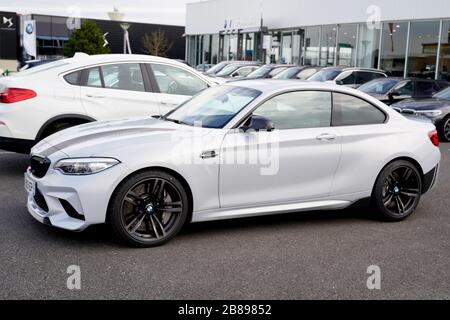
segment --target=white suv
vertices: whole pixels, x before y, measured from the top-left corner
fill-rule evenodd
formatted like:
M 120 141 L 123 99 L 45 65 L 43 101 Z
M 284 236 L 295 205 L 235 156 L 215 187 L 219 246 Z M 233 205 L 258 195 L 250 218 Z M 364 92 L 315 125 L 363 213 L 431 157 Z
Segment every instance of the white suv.
M 27 153 L 35 143 L 56 132 L 77 125 L 93 121 L 145 116 L 164 115 L 194 95 L 216 83 L 212 79 L 179 62 L 163 58 L 139 55 L 102 55 L 90 56 L 78 53 L 74 58 L 66 59 L 50 63 L 21 72 L 9 77 L 0 78 L 0 149 L 16 152 Z

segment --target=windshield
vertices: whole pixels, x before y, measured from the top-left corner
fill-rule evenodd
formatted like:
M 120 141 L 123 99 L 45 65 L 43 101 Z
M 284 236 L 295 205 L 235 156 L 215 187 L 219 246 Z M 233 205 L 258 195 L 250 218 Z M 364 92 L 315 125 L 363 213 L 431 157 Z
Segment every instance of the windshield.
M 341 72 L 341 70 L 333 69 L 325 69 L 318 72 L 307 80 L 313 81 L 317 81 L 322 82 L 334 80 Z
M 263 66 L 249 74 L 247 77 L 250 78 L 263 78 L 267 76 L 272 70 L 272 68 L 268 66 Z
M 241 67 L 240 65 L 228 65 L 230 66 L 226 66 L 223 70 L 218 73 L 217 72 L 217 76 L 228 76 L 230 75 Z
M 375 80 L 367 83 L 358 88 L 360 89 L 359 90 L 365 93 L 370 94 L 376 94 L 383 95 L 390 91 L 399 81 L 397 80 L 391 79 L 387 79 L 389 80 Z
M 206 74 L 215 74 L 219 72 L 227 65 L 228 65 L 228 62 L 222 62 L 212 67 L 208 70 L 207 69 Z
M 274 79 L 291 79 L 297 75 L 301 69 L 299 68 L 290 68 L 286 70 L 285 70 L 274 77 Z
M 443 90 L 435 94 L 434 97 L 440 99 L 446 99 L 450 100 L 450 87 L 448 88 Z
M 171 112 L 164 117 L 165 120 L 184 124 L 192 126 L 200 126 L 204 128 L 222 128 L 230 121 L 241 111 L 261 94 L 261 92 L 253 89 L 226 85 L 214 87 L 204 91 L 185 103 L 175 110 Z

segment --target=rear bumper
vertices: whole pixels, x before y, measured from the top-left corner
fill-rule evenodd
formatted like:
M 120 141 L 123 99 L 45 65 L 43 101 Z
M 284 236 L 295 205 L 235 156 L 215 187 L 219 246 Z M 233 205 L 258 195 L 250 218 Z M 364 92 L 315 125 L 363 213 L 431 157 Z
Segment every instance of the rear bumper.
M 21 153 L 25 154 L 29 154 L 31 149 L 36 143 L 34 140 L 16 139 L 14 138 L 0 137 L 0 150 Z

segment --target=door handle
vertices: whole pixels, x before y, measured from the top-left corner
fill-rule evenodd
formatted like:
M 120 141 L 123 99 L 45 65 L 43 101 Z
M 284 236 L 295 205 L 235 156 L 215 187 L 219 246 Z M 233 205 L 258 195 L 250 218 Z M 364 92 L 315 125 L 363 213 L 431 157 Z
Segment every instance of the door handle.
M 104 96 L 96 95 L 86 94 L 86 97 L 90 98 L 101 99 L 106 97 Z
M 216 151 L 207 151 L 205 152 L 204 152 L 199 156 L 203 159 L 208 159 L 215 158 L 219 155 L 218 154 Z
M 337 137 L 337 136 L 333 134 L 328 134 L 327 133 L 319 135 L 316 139 L 320 141 L 332 141 L 336 139 Z

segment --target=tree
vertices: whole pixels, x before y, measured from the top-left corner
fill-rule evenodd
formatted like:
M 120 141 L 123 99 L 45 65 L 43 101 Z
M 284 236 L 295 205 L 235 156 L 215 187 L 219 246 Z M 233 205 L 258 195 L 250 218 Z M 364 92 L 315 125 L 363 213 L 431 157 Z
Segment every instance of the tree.
M 155 56 L 167 57 L 168 52 L 170 51 L 173 46 L 173 42 L 169 42 L 169 41 L 164 32 L 159 29 L 159 30 L 150 34 L 145 34 L 142 41 L 143 42 L 144 50 L 149 54 Z
M 82 52 L 90 55 L 99 54 L 105 54 L 110 52 L 109 48 L 104 47 L 105 40 L 104 42 L 103 32 L 97 26 L 93 21 L 85 20 L 81 25 L 80 29 L 75 30 L 68 41 L 64 46 L 64 55 L 68 57 L 72 57 L 76 52 Z

